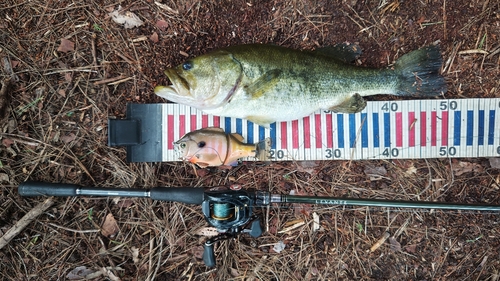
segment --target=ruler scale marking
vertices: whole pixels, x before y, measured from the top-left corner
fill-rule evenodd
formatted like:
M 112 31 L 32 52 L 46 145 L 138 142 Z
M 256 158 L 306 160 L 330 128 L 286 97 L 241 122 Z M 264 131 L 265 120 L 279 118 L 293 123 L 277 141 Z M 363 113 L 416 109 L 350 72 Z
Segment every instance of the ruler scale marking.
M 245 142 L 255 143 L 268 137 L 272 139 L 273 160 L 314 160 L 347 159 L 435 158 L 446 157 L 500 157 L 500 113 L 500 98 L 491 99 L 466 99 L 368 102 L 366 109 L 356 114 L 342 114 L 325 111 L 317 112 L 305 119 L 270 124 L 271 129 L 262 127 L 245 120 L 207 115 L 193 108 L 176 104 L 162 104 L 163 128 L 162 141 L 163 149 L 161 153 L 164 161 L 178 161 L 173 152 L 173 143 L 188 132 L 205 127 L 213 126 L 223 128 L 226 133 L 239 133 L 245 138 Z

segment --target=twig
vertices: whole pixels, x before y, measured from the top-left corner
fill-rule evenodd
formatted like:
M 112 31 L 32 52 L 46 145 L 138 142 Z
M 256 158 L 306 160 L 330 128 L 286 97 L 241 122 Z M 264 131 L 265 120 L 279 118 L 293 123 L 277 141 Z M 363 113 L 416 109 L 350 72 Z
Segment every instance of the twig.
M 53 223 L 49 223 L 49 225 L 71 232 L 78 233 L 93 233 L 101 231 L 99 229 L 81 230 L 73 229 L 58 225 Z
M 1 83 L 0 88 L 1 86 L 0 93 L 0 123 L 4 123 L 2 119 L 7 118 L 9 110 L 9 106 L 10 96 L 8 90 L 10 86 L 12 80 L 9 78 L 5 78 Z
M 25 215 L 12 227 L 0 238 L 0 250 L 4 247 L 16 236 L 30 223 L 43 212 L 53 205 L 54 201 L 52 197 L 48 197 L 44 202 L 40 203 L 31 210 Z

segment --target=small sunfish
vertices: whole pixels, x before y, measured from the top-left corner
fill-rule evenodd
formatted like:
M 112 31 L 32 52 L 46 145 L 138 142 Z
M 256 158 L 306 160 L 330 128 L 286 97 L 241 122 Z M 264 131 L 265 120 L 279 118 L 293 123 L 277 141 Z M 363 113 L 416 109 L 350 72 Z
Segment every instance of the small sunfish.
M 260 125 L 268 127 L 272 122 L 295 120 L 309 115 L 321 109 L 345 113 L 355 113 L 364 109 L 366 102 L 362 97 L 383 94 L 407 96 L 434 97 L 446 92 L 446 82 L 439 72 L 443 61 L 438 46 L 429 46 L 409 53 L 399 58 L 391 68 L 379 69 L 360 67 L 349 63 L 362 53 L 357 45 L 341 44 L 312 51 L 301 51 L 273 45 L 252 44 L 228 47 L 188 60 L 178 66 L 165 71 L 172 85 L 156 87 L 154 91 L 158 95 L 170 101 L 191 106 L 213 115 L 246 119 Z
M 174 143 L 174 150 L 181 160 L 188 161 L 197 165 L 202 168 L 210 166 L 231 165 L 236 165 L 239 158 L 251 157 L 255 157 L 260 160 L 266 160 L 267 152 L 270 145 L 270 138 L 255 144 L 245 144 L 241 135 L 234 133 L 230 134 L 226 134 L 222 128 L 212 127 L 192 131 L 186 134 L 179 140 Z

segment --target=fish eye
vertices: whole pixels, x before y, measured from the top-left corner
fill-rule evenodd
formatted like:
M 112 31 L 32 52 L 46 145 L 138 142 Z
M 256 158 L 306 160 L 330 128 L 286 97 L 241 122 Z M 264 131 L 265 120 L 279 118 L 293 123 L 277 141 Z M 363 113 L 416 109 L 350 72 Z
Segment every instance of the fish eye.
M 199 149 L 200 148 L 203 148 L 206 144 L 204 141 L 200 141 L 198 144 Z
M 182 65 L 183 70 L 187 71 L 191 69 L 192 69 L 193 66 L 191 62 L 184 62 Z
M 183 150 L 186 146 L 186 143 L 181 143 L 180 146 Z

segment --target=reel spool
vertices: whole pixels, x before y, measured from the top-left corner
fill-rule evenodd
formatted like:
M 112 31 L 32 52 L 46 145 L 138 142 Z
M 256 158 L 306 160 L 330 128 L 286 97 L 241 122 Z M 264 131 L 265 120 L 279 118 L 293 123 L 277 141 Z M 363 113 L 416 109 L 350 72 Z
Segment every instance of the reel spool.
M 221 232 L 226 232 L 235 233 L 239 232 L 241 227 L 247 224 L 251 218 L 252 214 L 253 200 L 248 196 L 247 192 L 242 191 L 240 192 L 232 192 L 229 194 L 225 191 L 212 191 L 210 192 L 206 192 L 204 200 L 202 204 L 202 211 L 208 223 L 215 227 Z

